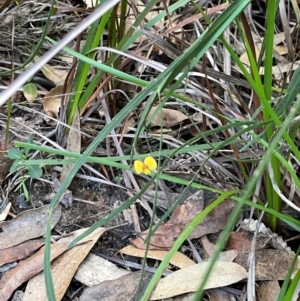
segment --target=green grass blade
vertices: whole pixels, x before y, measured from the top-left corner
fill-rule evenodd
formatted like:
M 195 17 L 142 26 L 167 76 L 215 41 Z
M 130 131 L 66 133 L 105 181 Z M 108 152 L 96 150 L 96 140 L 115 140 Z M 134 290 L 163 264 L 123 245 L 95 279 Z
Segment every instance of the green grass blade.
M 278 116 L 282 115 L 284 112 L 288 111 L 300 90 L 300 68 L 298 67 L 295 71 L 292 78 L 285 95 L 281 100 L 277 107 L 276 107 L 275 111 Z
M 297 262 L 299 254 L 300 254 L 300 247 L 299 247 L 290 266 L 290 267 L 283 283 L 277 301 L 287 301 L 292 300 L 292 298 L 295 286 L 299 281 L 300 274 L 300 270 L 299 269 L 293 281 L 294 282 L 293 286 L 291 283 L 290 285 L 290 282 L 291 276 Z M 291 285 L 292 285 L 292 288 L 290 290 Z
M 284 299 L 284 301 L 288 301 L 292 300 L 296 291 L 298 284 L 300 280 L 300 270 L 298 270 L 288 289 Z M 290 266 L 293 267 L 293 265 Z
M 78 107 L 79 101 L 82 94 L 76 91 L 83 91 L 86 81 L 90 67 L 90 64 L 81 60 L 80 59 L 72 88 L 76 92 L 72 98 L 69 102 L 68 106 L 69 110 L 68 119 L 68 124 L 72 124 L 73 117 Z M 84 54 L 88 53 L 87 56 L 92 59 L 94 55 L 94 52 L 87 53 L 92 49 L 99 45 L 105 26 L 108 20 L 111 13 L 111 9 L 103 15 L 101 19 L 96 22 L 92 25 L 82 51 L 83 55 Z

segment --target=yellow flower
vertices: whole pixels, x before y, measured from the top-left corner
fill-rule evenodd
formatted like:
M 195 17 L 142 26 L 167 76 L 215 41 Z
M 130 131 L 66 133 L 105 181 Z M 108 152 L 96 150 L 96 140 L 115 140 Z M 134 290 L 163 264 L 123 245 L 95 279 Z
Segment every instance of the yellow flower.
M 157 166 L 157 164 L 156 160 L 152 157 L 149 156 L 145 158 L 143 163 L 141 160 L 135 160 L 134 163 L 134 167 L 137 174 L 145 173 L 143 174 L 148 175 L 152 172 L 150 171 L 152 171 L 156 170 Z

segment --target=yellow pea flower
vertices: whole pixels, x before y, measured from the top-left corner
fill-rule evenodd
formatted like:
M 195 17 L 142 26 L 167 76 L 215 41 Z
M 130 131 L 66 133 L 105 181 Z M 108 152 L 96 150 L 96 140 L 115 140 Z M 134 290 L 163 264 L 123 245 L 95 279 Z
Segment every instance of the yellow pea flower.
M 156 170 L 157 166 L 157 162 L 156 161 L 153 157 L 149 156 L 144 159 L 144 162 L 143 162 L 140 160 L 135 160 L 134 163 L 134 167 L 137 174 L 145 173 L 143 174 L 148 175 L 152 172 L 150 171 L 152 171 Z

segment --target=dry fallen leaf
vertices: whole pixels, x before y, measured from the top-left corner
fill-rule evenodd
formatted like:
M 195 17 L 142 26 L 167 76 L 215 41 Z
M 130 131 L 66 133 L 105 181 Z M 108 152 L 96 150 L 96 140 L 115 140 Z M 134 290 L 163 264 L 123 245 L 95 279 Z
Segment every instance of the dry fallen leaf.
M 188 267 L 188 266 L 196 264 L 196 263 L 183 254 L 177 251 L 170 261 L 171 264 L 180 268 Z M 119 252 L 123 254 L 144 258 L 145 256 L 145 250 L 139 249 L 129 245 L 120 250 Z M 164 258 L 168 253 L 168 251 L 158 250 L 148 250 L 147 254 L 147 258 L 150 258 L 159 260 L 163 260 Z
M 56 85 L 63 85 L 67 77 L 69 71 L 67 70 L 58 69 L 48 64 L 45 64 L 41 69 L 46 78 L 53 82 Z M 41 59 L 37 56 L 35 56 L 35 62 L 39 61 Z M 62 66 L 57 66 L 60 67 Z
M 48 205 L 46 206 L 42 206 L 36 209 L 28 210 L 18 214 L 16 218 L 8 222 L 4 222 L 1 224 L 2 228 L 2 232 L 0 234 L 0 249 L 8 248 L 14 246 L 30 239 L 36 238 L 44 235 L 45 233 L 48 214 Z M 51 230 L 56 224 L 60 218 L 61 214 L 61 207 L 59 204 L 52 213 Z
M 128 133 L 129 132 L 136 127 L 137 123 L 135 116 L 132 114 L 129 115 L 133 115 L 127 119 L 127 121 L 124 125 L 124 134 Z
M 151 236 L 150 240 L 149 249 L 158 249 L 166 250 L 171 248 L 175 240 L 180 234 L 185 227 L 203 208 L 204 204 L 202 194 L 203 196 L 203 191 L 197 192 L 198 196 L 198 200 L 192 198 L 196 196 L 192 195 L 187 202 L 177 207 L 171 216 L 168 222 L 165 223 L 160 226 L 155 233 Z M 140 233 L 137 238 L 131 241 L 134 246 L 145 250 L 146 246 L 144 242 L 148 235 L 148 231 L 143 231 L 145 232 Z
M 264 250 L 257 250 L 255 253 L 255 278 L 257 281 L 270 280 L 284 280 L 291 265 L 291 263 L 295 255 L 287 252 L 283 250 L 276 250 L 266 249 Z M 249 253 L 239 252 L 238 256 L 234 261 L 248 270 L 248 261 Z M 296 263 L 293 275 L 300 269 L 300 256 L 299 256 Z
M 153 189 L 149 188 L 149 190 L 148 188 L 143 196 L 143 198 L 149 202 L 153 202 L 154 198 L 155 199 L 157 206 L 161 207 L 165 209 L 171 208 L 170 207 L 171 205 L 175 203 L 175 202 L 181 195 L 181 194 L 173 192 L 168 192 L 168 197 L 166 196 L 166 192 L 164 191 L 158 191 L 155 189 Z
M 232 250 L 231 249 L 235 250 L 242 251 L 246 252 L 251 250 L 251 245 L 253 238 L 253 234 L 249 232 L 244 231 L 240 232 L 232 232 L 228 241 L 226 249 Z M 266 245 L 270 240 L 270 238 L 266 236 L 260 235 L 258 235 L 258 237 L 256 241 L 256 249 L 261 249 L 265 247 Z
M 295 70 L 299 67 L 300 63 L 300 61 L 295 61 L 293 62 L 284 62 L 278 63 L 278 65 L 273 66 L 272 69 L 272 74 L 276 76 L 278 76 L 282 75 L 282 73 L 290 72 L 291 70 Z M 243 56 L 241 58 L 244 63 L 246 66 L 246 69 L 250 72 L 249 66 L 248 68 L 249 64 L 250 64 L 248 58 L 246 54 L 243 54 Z M 260 67 L 259 72 L 260 75 L 263 75 L 265 71 L 264 68 L 265 67 Z M 281 48 L 282 46 L 276 46 L 280 53 L 283 53 L 284 50 Z M 235 66 L 232 68 L 238 71 L 238 72 L 242 73 L 239 67 Z
M 39 239 L 37 240 L 30 240 L 9 248 L 3 249 L 0 250 L 0 266 L 4 264 L 20 260 L 31 255 L 32 253 L 44 245 L 44 240 Z
M 218 259 L 218 260 L 222 261 L 233 262 L 238 255 L 238 251 L 234 250 L 227 250 L 229 251 L 224 251 L 219 254 Z
M 4 273 L 0 281 L 0 300 L 2 301 L 8 300 L 12 293 L 17 288 L 23 283 L 42 271 L 43 270 L 44 256 L 44 248 L 38 252 L 24 261 L 20 261 L 17 266 Z M 51 248 L 51 261 L 67 250 L 67 246 L 64 244 L 54 243 Z M 41 299 L 36 299 L 32 298 L 31 300 L 43 300 Z
M 203 251 L 204 255 L 203 256 L 204 259 L 208 259 L 213 256 L 213 254 L 215 250 L 215 245 L 209 241 L 206 235 L 202 237 L 201 236 L 200 241 Z M 222 261 L 226 261 L 231 262 L 237 257 L 238 253 L 238 251 L 234 250 L 227 250 L 229 251 L 224 251 L 219 254 L 218 259 L 218 260 Z
M 81 296 L 79 297 L 79 301 L 89 301 L 93 300 L 110 301 L 117 301 L 139 300 L 148 284 L 153 276 L 153 274 L 148 272 L 144 272 L 143 274 L 139 271 L 137 272 L 131 273 L 115 280 L 107 281 L 101 283 L 93 287 L 87 288 L 83 292 Z M 136 296 L 140 282 L 141 279 L 140 295 Z
M 280 293 L 280 286 L 278 281 L 264 281 L 259 283 L 259 286 L 257 290 L 258 300 L 267 301 L 271 301 L 278 300 L 278 297 Z
M 162 224 L 157 230 L 151 237 L 150 239 L 149 250 L 170 250 L 173 245 L 176 239 L 180 234 L 181 230 L 178 226 L 174 225 L 170 225 L 166 223 L 167 224 Z M 145 241 L 148 236 L 148 230 L 142 233 L 138 234 L 138 236 L 134 239 L 130 241 L 135 247 L 142 249 L 146 249 L 146 246 Z
M 189 238 L 191 239 L 198 238 L 202 236 L 207 234 L 216 233 L 222 230 L 223 230 L 227 223 L 230 214 L 236 204 L 236 202 L 230 199 L 227 199 L 219 205 L 212 210 L 204 219 L 193 231 L 190 235 Z
M 280 63 L 277 65 L 272 67 L 272 73 L 275 77 L 276 76 L 282 75 L 282 73 L 290 72 L 295 70 L 299 68 L 300 64 L 300 62 L 299 60 L 297 61 L 285 63 Z M 259 74 L 262 75 L 264 74 L 264 67 L 261 67 L 259 70 Z
M 189 118 L 186 115 L 182 113 L 178 110 L 168 109 L 164 108 L 160 109 L 155 113 L 155 112 L 158 107 L 159 106 L 153 106 L 150 110 L 146 118 L 147 121 L 155 114 L 154 118 L 151 121 L 149 125 L 151 127 L 157 126 L 161 126 L 165 128 L 168 128 L 180 123 L 181 122 Z
M 206 293 L 209 297 L 209 301 L 231 301 L 231 298 L 229 297 L 229 293 L 221 289 L 215 288 L 214 289 L 210 289 L 205 291 L 205 295 Z
M 259 222 L 258 220 L 250 219 L 252 220 L 244 219 L 241 223 L 241 228 L 245 231 L 254 233 L 258 226 L 258 236 L 256 239 L 256 247 L 257 249 L 261 249 L 266 248 L 267 245 L 271 245 L 274 249 L 279 250 L 284 250 L 288 252 L 288 253 L 292 253 L 294 254 L 291 249 L 283 239 L 282 237 L 275 233 L 269 228 L 267 228 L 263 222 Z M 242 250 L 245 251 L 245 249 Z
M 99 228 L 84 239 L 80 241 L 80 245 L 74 247 L 58 258 L 52 263 L 51 267 L 54 289 L 55 290 L 56 300 L 61 300 L 67 289 L 78 267 L 90 251 L 91 249 L 99 238 L 106 230 L 106 228 Z M 41 274 L 37 275 L 28 282 L 24 296 L 22 301 L 43 300 L 47 300 L 47 292 L 45 287 L 45 283 L 44 274 L 40 273 Z M 73 239 L 83 233 L 86 229 L 80 229 L 59 240 L 58 244 L 68 245 Z
M 195 299 L 196 294 L 194 293 L 187 293 L 185 294 L 181 294 L 183 295 L 176 296 L 172 298 L 164 299 L 167 301 L 194 301 Z
M 209 241 L 208 237 L 205 234 L 204 236 L 199 239 L 201 240 L 199 240 L 203 250 L 203 259 L 205 260 L 211 257 L 215 250 L 215 244 Z
M 58 115 L 61 104 L 61 98 L 63 91 L 63 86 L 61 85 L 59 86 L 57 86 L 49 91 L 45 97 L 43 102 L 43 106 L 45 111 L 50 117 L 54 117 L 58 118 Z
M 131 272 L 124 269 L 118 267 L 114 264 L 109 261 L 104 259 L 99 256 L 93 254 L 89 254 L 81 264 L 78 269 L 74 277 L 78 281 L 90 287 L 97 285 L 105 281 L 110 280 L 118 279 L 119 278 Z
M 288 53 L 288 50 L 286 46 L 274 46 L 274 50 L 278 52 L 279 55 L 284 55 Z M 250 66 L 250 63 L 249 58 L 247 52 L 244 52 L 240 57 L 241 62 L 247 66 Z M 255 45 L 256 58 L 258 58 L 260 54 L 260 45 L 256 46 Z
M 171 297 L 190 292 L 194 292 L 197 291 L 206 274 L 207 269 L 210 264 L 209 262 L 204 262 L 181 269 L 167 276 L 159 281 L 150 299 L 151 300 L 158 300 Z M 235 263 L 217 261 L 214 266 L 206 283 L 204 289 L 208 289 L 226 286 L 240 281 L 247 278 L 247 272 L 243 267 Z

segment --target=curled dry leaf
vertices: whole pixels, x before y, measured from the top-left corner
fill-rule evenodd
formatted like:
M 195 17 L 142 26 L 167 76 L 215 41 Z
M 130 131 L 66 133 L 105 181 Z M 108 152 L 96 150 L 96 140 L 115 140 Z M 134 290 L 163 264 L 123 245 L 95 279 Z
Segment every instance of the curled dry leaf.
M 50 90 L 48 94 L 46 95 L 44 99 L 43 106 L 45 111 L 50 117 L 54 117 L 58 118 L 58 115 L 61 104 L 61 98 L 63 91 L 63 86 L 61 85 Z
M 216 207 L 205 217 L 201 223 L 197 225 L 190 235 L 189 238 L 191 239 L 198 238 L 202 236 L 207 234 L 216 233 L 224 229 L 227 223 L 230 214 L 236 204 L 236 202 L 230 199 L 227 199 Z
M 153 114 L 155 114 L 154 118 L 152 119 L 150 123 L 150 127 L 159 126 L 165 127 L 168 128 L 180 123 L 184 120 L 188 119 L 188 117 L 184 114 L 178 110 L 169 109 L 163 108 L 155 112 L 158 107 L 159 106 L 155 106 L 150 109 L 146 119 L 148 120 L 153 117 Z
M 45 77 L 51 81 L 56 85 L 63 85 L 65 80 L 67 77 L 69 71 L 67 70 L 63 70 L 55 68 L 54 67 L 49 65 L 50 64 L 45 64 L 42 68 L 41 70 L 45 76 Z M 40 58 L 37 55 L 35 58 L 35 62 L 39 61 Z M 59 65 L 58 67 L 60 67 Z
M 192 115 L 192 119 L 196 122 L 203 122 L 203 114 L 199 112 L 197 113 L 196 113 Z
M 149 249 L 163 250 L 167 250 L 171 248 L 175 240 L 190 221 L 202 210 L 204 205 L 203 196 L 203 191 L 198 191 L 193 195 L 183 204 L 177 207 L 171 216 L 168 222 L 165 223 L 160 226 L 155 233 L 151 236 L 150 241 Z M 138 248 L 145 249 L 146 246 L 144 242 L 148 234 L 148 231 L 143 231 L 145 232 L 139 234 L 137 238 L 131 241 L 134 246 Z

